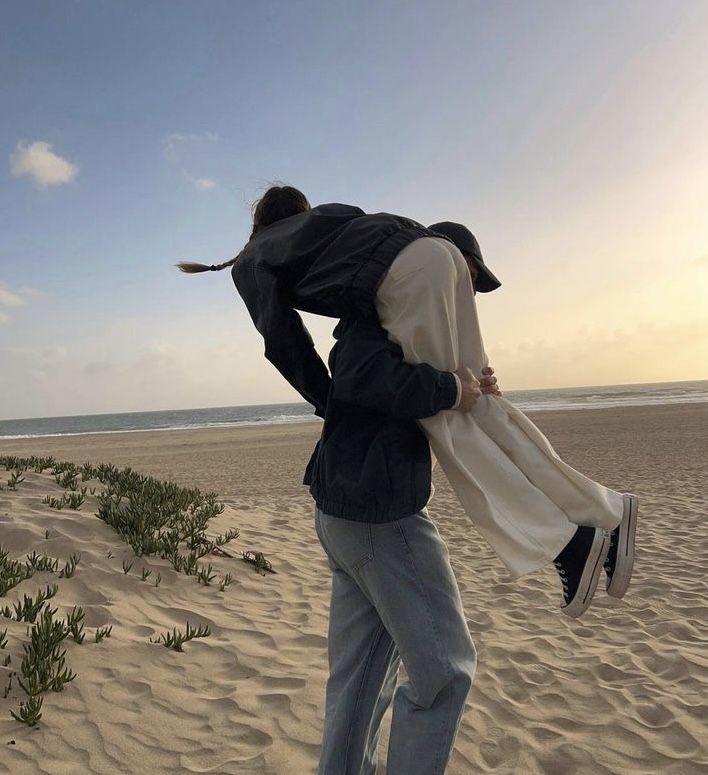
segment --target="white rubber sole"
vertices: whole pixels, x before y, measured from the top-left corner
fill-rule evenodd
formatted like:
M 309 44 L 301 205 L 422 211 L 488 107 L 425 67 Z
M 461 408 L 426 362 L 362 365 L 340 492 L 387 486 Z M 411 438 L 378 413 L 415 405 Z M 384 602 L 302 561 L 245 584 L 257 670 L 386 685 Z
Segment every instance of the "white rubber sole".
M 586 611 L 590 605 L 597 586 L 610 545 L 610 530 L 597 528 L 594 537 L 576 593 L 572 601 L 566 605 L 563 597 L 561 601 L 561 609 L 564 614 L 572 618 L 576 618 Z
M 606 587 L 607 594 L 616 598 L 622 598 L 628 589 L 632 575 L 634 561 L 636 528 L 638 517 L 638 497 L 632 494 L 625 494 L 625 512 L 619 527 L 619 532 L 616 564 L 611 580 L 608 576 Z

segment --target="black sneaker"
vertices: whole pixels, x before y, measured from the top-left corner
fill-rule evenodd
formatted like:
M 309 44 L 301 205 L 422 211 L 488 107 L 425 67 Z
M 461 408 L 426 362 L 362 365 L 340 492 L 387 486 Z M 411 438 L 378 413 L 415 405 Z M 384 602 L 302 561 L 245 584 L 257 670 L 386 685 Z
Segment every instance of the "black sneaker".
M 604 566 L 607 575 L 606 590 L 608 594 L 616 598 L 622 598 L 628 588 L 632 574 L 634 559 L 634 546 L 637 520 L 638 516 L 638 499 L 636 495 L 626 493 L 624 497 L 624 514 L 621 524 L 611 532 L 611 543 Z
M 578 617 L 590 606 L 610 544 L 610 530 L 585 526 L 579 526 L 574 535 L 564 549 L 553 561 L 559 573 L 563 587 L 563 593 L 560 606 L 562 612 L 572 618 Z

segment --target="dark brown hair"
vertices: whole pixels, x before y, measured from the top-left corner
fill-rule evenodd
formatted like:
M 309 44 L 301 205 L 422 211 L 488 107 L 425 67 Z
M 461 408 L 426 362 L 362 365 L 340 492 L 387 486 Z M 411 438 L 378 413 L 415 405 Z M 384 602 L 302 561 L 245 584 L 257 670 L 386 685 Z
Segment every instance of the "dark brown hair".
M 252 206 L 252 230 L 249 240 L 266 227 L 278 221 L 296 214 L 310 210 L 310 205 L 304 194 L 296 188 L 287 186 L 271 186 Z M 208 271 L 217 271 L 232 266 L 238 258 L 233 258 L 223 263 L 214 265 L 209 265 L 191 262 L 180 262 L 175 265 L 182 271 L 188 273 L 196 273 Z

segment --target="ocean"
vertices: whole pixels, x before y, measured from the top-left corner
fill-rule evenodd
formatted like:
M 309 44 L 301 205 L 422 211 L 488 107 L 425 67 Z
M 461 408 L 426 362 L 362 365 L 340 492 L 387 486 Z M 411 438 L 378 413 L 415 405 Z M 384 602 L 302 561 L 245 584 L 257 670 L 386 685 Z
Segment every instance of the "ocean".
M 106 414 L 7 420 L 0 420 L 0 439 L 10 439 L 100 433 L 108 433 L 231 427 L 249 425 L 277 425 L 321 420 L 312 414 L 312 406 L 303 402 L 291 403 Z M 524 411 L 575 410 L 708 402 L 708 381 L 662 383 L 533 390 L 505 391 L 504 395 Z

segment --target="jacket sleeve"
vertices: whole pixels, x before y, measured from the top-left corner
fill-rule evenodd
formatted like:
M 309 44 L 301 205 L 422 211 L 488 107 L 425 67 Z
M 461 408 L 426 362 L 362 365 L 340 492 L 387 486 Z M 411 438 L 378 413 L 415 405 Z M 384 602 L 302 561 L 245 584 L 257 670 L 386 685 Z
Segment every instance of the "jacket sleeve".
M 266 269 L 249 264 L 232 273 L 237 290 L 243 299 L 256 328 L 263 337 L 265 345 L 265 356 L 278 370 L 285 379 L 310 403 L 315 407 L 315 414 L 324 418 L 331 380 L 327 368 L 317 353 L 311 336 L 299 315 L 288 302 L 273 273 Z
M 456 405 L 458 400 L 458 381 L 453 373 L 438 370 L 426 363 L 410 364 L 404 360 L 401 348 L 389 339 L 384 329 L 372 323 L 356 321 L 350 324 L 337 342 L 330 356 L 330 369 L 332 373 L 331 399 L 370 408 L 400 418 L 422 418 L 431 416 L 443 409 L 449 409 Z

